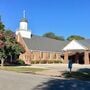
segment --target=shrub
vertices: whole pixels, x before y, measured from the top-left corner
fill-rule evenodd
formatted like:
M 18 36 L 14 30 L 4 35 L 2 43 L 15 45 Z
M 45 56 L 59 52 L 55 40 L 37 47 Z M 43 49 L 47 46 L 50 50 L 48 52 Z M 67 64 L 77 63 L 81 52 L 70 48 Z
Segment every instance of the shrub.
M 31 64 L 39 64 L 40 62 L 40 60 L 31 60 Z
M 32 59 L 31 64 L 35 64 L 36 62 L 37 61 L 33 60 Z
M 36 62 L 33 60 L 32 59 L 31 64 L 34 64 Z
M 25 65 L 25 62 L 23 60 L 19 59 L 17 62 L 18 65 Z
M 41 60 L 40 63 L 42 64 L 46 64 L 47 62 L 47 60 Z
M 36 60 L 35 63 L 38 64 L 41 62 L 38 60 Z
M 54 60 L 54 63 L 59 63 L 59 60 Z
M 62 63 L 62 61 L 60 60 L 48 60 L 48 63 L 52 64 L 53 63 Z
M 61 60 L 59 60 L 59 63 L 63 63 L 63 61 Z
M 52 60 L 48 60 L 49 65 L 50 64 L 55 62 Z

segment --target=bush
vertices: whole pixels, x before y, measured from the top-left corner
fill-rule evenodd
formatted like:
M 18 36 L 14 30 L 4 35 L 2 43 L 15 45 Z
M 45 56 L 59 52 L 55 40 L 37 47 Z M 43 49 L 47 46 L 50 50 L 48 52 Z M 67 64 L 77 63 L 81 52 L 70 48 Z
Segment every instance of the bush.
M 35 63 L 38 64 L 41 62 L 38 60 L 36 60 Z
M 59 60 L 59 63 L 63 63 L 63 61 L 61 60 Z
M 33 60 L 32 59 L 31 64 L 39 64 L 39 63 L 43 64 L 50 63 L 48 64 L 57 63 L 64 63 L 60 60 Z
M 48 60 L 48 62 L 49 64 L 54 63 L 54 60 Z
M 54 63 L 59 63 L 59 60 L 54 60 Z
M 35 64 L 35 61 L 33 60 L 32 59 L 31 64 Z
M 23 60 L 19 59 L 16 64 L 21 65 L 25 65 L 25 62 Z
M 48 63 L 52 64 L 53 63 L 62 63 L 62 61 L 60 60 L 48 60 Z
M 41 62 L 38 60 L 31 60 L 31 64 L 39 64 Z
M 40 62 L 41 64 L 45 64 L 49 61 L 45 60 L 41 60 Z

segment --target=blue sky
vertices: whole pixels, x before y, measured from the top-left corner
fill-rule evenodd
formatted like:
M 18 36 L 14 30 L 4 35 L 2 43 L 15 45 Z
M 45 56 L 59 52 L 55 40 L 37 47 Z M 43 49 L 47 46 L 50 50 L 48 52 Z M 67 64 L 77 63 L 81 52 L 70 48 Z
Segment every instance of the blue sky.
M 16 28 L 17 30 L 19 26 L 19 22 L 22 17 L 23 11 L 24 10 L 26 10 L 26 16 L 29 22 L 29 28 L 31 29 L 32 33 L 37 35 L 41 35 L 47 32 L 53 32 L 58 35 L 63 36 L 66 38 L 71 35 L 79 35 L 83 36 L 87 38 L 90 38 L 90 0 L 0 0 L 0 15 L 2 16 L 2 20 L 6 26 L 6 28 L 10 29 L 14 31 L 16 31 Z

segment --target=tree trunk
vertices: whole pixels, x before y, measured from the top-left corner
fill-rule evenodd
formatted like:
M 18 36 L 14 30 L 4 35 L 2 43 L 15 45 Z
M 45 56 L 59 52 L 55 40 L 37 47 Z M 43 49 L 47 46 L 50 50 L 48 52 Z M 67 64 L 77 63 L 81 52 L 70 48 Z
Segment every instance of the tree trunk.
M 10 61 L 12 64 L 12 55 L 10 55 Z
M 1 67 L 5 66 L 4 65 L 4 59 L 2 57 L 1 62 Z

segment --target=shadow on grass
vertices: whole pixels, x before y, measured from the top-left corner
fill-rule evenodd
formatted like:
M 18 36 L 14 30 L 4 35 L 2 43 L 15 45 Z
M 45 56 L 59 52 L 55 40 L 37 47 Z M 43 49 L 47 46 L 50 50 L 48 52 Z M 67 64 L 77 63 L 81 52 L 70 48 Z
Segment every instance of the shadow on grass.
M 89 82 L 90 78 L 90 69 L 88 68 L 83 68 L 85 69 L 80 69 L 75 72 L 72 72 L 71 74 L 68 72 L 64 72 L 63 75 L 65 78 L 66 79 L 54 79 L 52 78 L 45 82 L 44 82 L 41 84 L 35 87 L 33 90 L 89 90 L 90 88 L 90 80 Z
M 87 82 L 73 79 L 70 80 L 66 79 L 67 80 L 63 79 L 51 79 L 47 81 L 42 83 L 42 84 L 37 86 L 32 90 L 89 90 L 90 86 L 90 82 Z
M 74 72 L 68 73 L 70 72 L 64 72 L 62 75 L 66 78 L 74 78 L 82 80 L 86 80 L 90 81 L 90 68 L 82 68 L 84 69 L 80 69 Z

